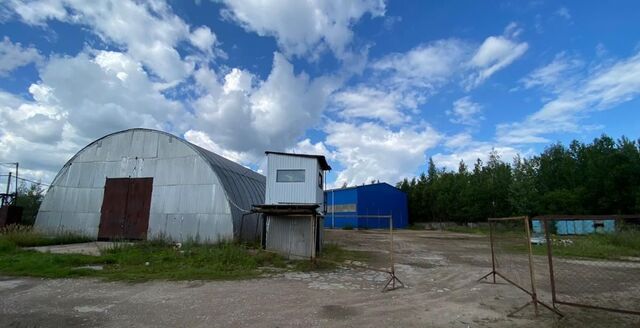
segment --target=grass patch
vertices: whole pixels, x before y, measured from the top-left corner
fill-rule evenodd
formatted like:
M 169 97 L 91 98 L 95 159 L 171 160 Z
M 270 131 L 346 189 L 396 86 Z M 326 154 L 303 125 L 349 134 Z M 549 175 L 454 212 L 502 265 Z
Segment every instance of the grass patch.
M 24 250 L 5 242 L 0 243 L 0 273 L 17 276 L 33 276 L 51 278 L 74 277 L 82 276 L 99 277 L 111 280 L 141 281 L 158 279 L 169 280 L 205 280 L 255 278 L 262 273 L 261 267 L 286 267 L 286 261 L 276 254 L 260 251 L 250 250 L 237 243 L 224 243 L 209 245 L 186 244 L 179 248 L 152 241 L 132 244 L 123 244 L 103 252 L 100 256 L 42 253 L 31 250 Z M 80 267 L 100 264 L 104 270 L 94 270 Z
M 465 225 L 452 225 L 454 226 L 449 226 L 445 227 L 445 231 L 461 233 L 478 234 L 489 234 L 489 227 L 487 226 L 469 227 Z
M 338 265 L 350 260 L 363 262 L 369 260 L 369 255 L 367 252 L 347 250 L 336 244 L 328 243 L 323 246 L 322 252 L 318 258 L 317 256 L 315 263 L 306 260 L 302 261 L 297 261 L 294 266 L 297 271 L 330 270 L 335 269 Z
M 125 243 L 116 243 L 114 247 L 103 251 L 100 256 L 44 253 L 24 249 L 20 247 L 57 244 L 69 240 L 75 240 L 70 235 L 47 237 L 31 230 L 14 230 L 0 234 L 0 274 L 16 276 L 29 276 L 51 278 L 84 277 L 96 277 L 112 280 L 141 281 L 152 280 L 197 280 L 240 279 L 257 277 L 266 272 L 282 269 L 305 270 L 332 269 L 346 260 L 361 260 L 365 258 L 364 252 L 349 251 L 329 243 L 323 248 L 323 252 L 314 265 L 308 260 L 298 261 L 288 261 L 276 253 L 255 249 L 236 243 L 201 244 L 196 241 L 183 242 L 179 248 L 165 238 L 158 238 L 133 244 Z M 92 270 L 86 266 L 101 266 L 103 270 Z
M 255 277 L 262 273 L 261 267 L 273 267 L 280 268 L 288 266 L 286 261 L 279 255 L 258 250 L 251 250 L 244 246 L 236 243 L 199 244 L 197 240 L 188 241 L 177 247 L 167 239 L 161 236 L 150 240 L 133 244 L 125 243 L 116 243 L 114 248 L 103 251 L 100 256 L 44 253 L 21 248 L 25 247 L 75 243 L 91 241 L 87 237 L 71 233 L 66 233 L 49 236 L 25 226 L 10 226 L 0 230 L 0 273 L 7 275 L 55 278 L 85 276 L 100 277 L 108 279 L 133 281 L 155 279 L 181 280 L 192 279 L 233 279 Z M 95 265 L 102 266 L 103 270 L 95 270 L 82 267 Z
M 52 235 L 47 235 L 34 230 L 32 226 L 16 225 L 10 225 L 0 229 L 0 244 L 5 243 L 11 243 L 18 247 L 27 247 L 38 246 L 57 245 L 79 243 L 88 242 L 92 240 L 91 238 L 72 232 L 65 232 Z
M 554 257 L 595 259 L 614 260 L 623 260 L 627 257 L 640 257 L 640 231 L 624 231 L 613 233 L 600 233 L 585 235 L 578 235 L 564 236 L 552 235 L 552 248 Z M 510 251 L 525 253 L 529 250 L 524 240 L 521 244 L 514 243 L 507 247 Z M 532 245 L 533 255 L 547 256 L 547 244 Z
M 625 257 L 640 257 L 640 231 L 624 231 L 620 232 L 607 234 L 595 234 L 575 236 L 555 236 L 551 239 L 555 240 L 552 246 L 554 256 L 574 258 L 589 258 L 598 259 L 619 260 Z M 547 245 L 534 245 L 533 250 L 534 254 L 539 255 L 547 255 Z
M 413 224 L 409 225 L 408 229 L 411 230 L 425 230 L 424 227 L 424 226 L 416 224 Z

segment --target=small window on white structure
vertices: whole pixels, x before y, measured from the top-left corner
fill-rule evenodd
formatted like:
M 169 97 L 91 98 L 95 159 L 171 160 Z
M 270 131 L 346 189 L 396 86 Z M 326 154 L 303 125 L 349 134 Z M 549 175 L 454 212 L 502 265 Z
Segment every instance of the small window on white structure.
M 321 190 L 323 187 L 323 179 L 321 171 L 318 176 L 318 186 Z
M 277 170 L 276 179 L 277 182 L 305 182 L 305 170 L 303 169 L 297 169 L 295 170 Z

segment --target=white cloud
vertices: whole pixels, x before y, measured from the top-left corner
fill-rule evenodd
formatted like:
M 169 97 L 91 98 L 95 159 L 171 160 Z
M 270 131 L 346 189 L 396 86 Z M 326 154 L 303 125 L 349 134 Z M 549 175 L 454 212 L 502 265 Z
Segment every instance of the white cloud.
M 171 127 L 179 129 L 180 122 L 184 122 L 186 114 L 179 103 L 165 98 L 150 80 L 140 64 L 124 53 L 103 51 L 79 53 L 76 57 L 54 57 L 40 69 L 40 81 L 31 85 L 29 91 L 32 101 L 0 91 L 0 157 L 18 161 L 26 168 L 51 176 L 69 158 L 83 146 L 94 139 L 117 130 L 135 127 L 147 127 L 167 130 Z
M 444 86 L 467 76 L 462 82 L 470 89 L 480 84 L 497 71 L 504 68 L 523 54 L 527 48 L 527 44 L 513 41 L 520 33 L 520 29 L 513 23 L 505 28 L 504 36 L 490 36 L 475 52 L 471 42 L 455 39 L 444 39 L 420 45 L 406 52 L 390 54 L 372 62 L 368 67 L 367 73 L 360 83 L 336 93 L 332 98 L 332 103 L 341 118 L 350 119 L 372 119 L 390 125 L 399 125 L 411 120 L 412 114 L 417 114 L 421 106 L 426 103 L 430 96 L 440 91 Z M 480 107 L 466 100 L 459 101 L 449 114 L 454 116 L 453 122 L 472 126 L 482 119 Z
M 246 163 L 255 162 L 256 158 L 251 154 L 229 150 L 222 147 L 213 141 L 210 136 L 205 133 L 201 131 L 189 130 L 184 134 L 184 138 L 188 141 L 196 145 L 206 149 L 224 157 L 233 161 L 242 163 Z
M 193 70 L 193 63 L 183 60 L 176 49 L 179 42 L 184 41 L 189 41 L 196 47 L 207 53 L 211 46 L 215 44 L 215 35 L 206 27 L 197 28 L 191 34 L 189 25 L 173 13 L 168 5 L 162 1 L 141 2 L 129 1 L 107 1 L 89 2 L 77 0 L 46 0 L 24 1 L 12 0 L 9 5 L 25 23 L 36 25 L 44 25 L 49 20 L 56 20 L 69 23 L 89 26 L 93 32 L 106 42 L 114 43 L 125 48 L 131 57 L 149 67 L 153 72 L 166 81 L 183 80 Z
M 385 91 L 362 85 L 357 87 L 348 89 L 338 92 L 332 96 L 332 103 L 339 111 L 339 116 L 345 119 L 355 119 L 360 118 L 377 119 L 388 124 L 401 124 L 407 122 L 409 118 L 403 111 L 403 107 L 416 108 L 416 102 L 406 103 L 412 99 L 406 98 L 400 93 L 392 91 Z
M 245 30 L 254 32 L 261 36 L 271 36 L 275 37 L 280 48 L 286 55 L 297 55 L 301 56 L 311 54 L 313 58 L 327 46 L 339 59 L 344 56 L 353 37 L 352 26 L 367 13 L 374 17 L 384 15 L 385 7 L 383 0 L 361 0 L 344 2 L 327 0 L 317 1 L 304 1 L 292 0 L 284 1 L 252 0 L 225 0 L 224 2 L 228 8 L 222 11 L 223 16 L 241 25 Z
M 453 123 L 461 124 L 466 125 L 477 125 L 480 121 L 485 119 L 482 115 L 482 106 L 479 104 L 471 101 L 469 96 L 458 99 L 454 102 L 452 110 L 446 112 L 448 116 L 454 116 L 449 120 Z
M 418 167 L 426 163 L 425 152 L 436 145 L 442 137 L 428 125 L 402 127 L 396 130 L 389 129 L 381 125 L 373 123 L 354 124 L 341 122 L 328 122 L 324 129 L 327 134 L 325 144 L 335 148 L 334 157 L 344 168 L 338 175 L 334 185 L 339 186 L 345 183 L 352 185 L 370 181 L 374 179 L 394 184 L 405 177 L 412 176 Z
M 33 62 L 39 63 L 42 59 L 42 57 L 37 49 L 33 47 L 24 47 L 19 43 L 12 43 L 10 39 L 5 36 L 0 44 L 0 77 L 5 76 L 10 72 L 19 67 L 27 65 Z
M 252 155 L 256 158 L 262 156 L 265 149 L 282 150 L 292 145 L 304 135 L 305 131 L 318 122 L 321 114 L 326 105 L 327 97 L 335 88 L 336 82 L 329 77 L 310 78 L 304 73 L 296 75 L 291 64 L 280 53 L 275 53 L 272 71 L 265 81 L 259 81 L 257 77 L 244 70 L 234 69 L 221 80 L 212 72 L 206 69 L 196 72 L 196 80 L 206 84 L 200 85 L 202 93 L 193 103 L 195 110 L 194 129 L 208 134 L 221 147 Z
M 633 56 L 616 62 L 592 72 L 573 87 L 564 89 L 553 99 L 544 104 L 542 108 L 529 116 L 522 122 L 497 125 L 497 136 L 499 141 L 506 143 L 535 143 L 548 141 L 543 135 L 558 132 L 577 132 L 586 128 L 579 123 L 589 112 L 609 109 L 615 105 L 632 99 L 640 94 L 640 52 Z
M 572 17 L 567 7 L 561 7 L 555 12 L 555 16 L 556 15 L 563 18 L 567 20 L 571 20 L 571 16 Z
M 580 69 L 584 67 L 584 63 L 579 59 L 568 55 L 564 52 L 558 54 L 554 57 L 553 61 L 546 65 L 538 68 L 520 81 L 526 89 L 537 87 L 549 90 L 553 92 L 558 93 L 564 90 L 575 83 L 575 79 Z
M 453 39 L 448 39 L 420 45 L 404 53 L 396 53 L 385 56 L 369 65 L 367 75 L 362 82 L 354 86 L 342 90 L 332 96 L 332 104 L 340 117 L 347 120 L 360 119 L 369 119 L 376 120 L 384 124 L 399 125 L 408 122 L 412 114 L 416 113 L 420 105 L 424 104 L 431 95 L 448 82 L 459 72 L 460 67 L 459 62 L 464 60 L 464 56 L 469 53 L 468 45 L 461 41 Z
M 320 155 L 325 156 L 329 160 L 335 160 L 335 153 L 330 151 L 323 142 L 312 143 L 310 139 L 307 138 L 297 143 L 294 147 L 287 149 L 287 151 L 299 154 L 305 154 Z
M 97 51 L 94 57 L 86 53 L 82 53 L 75 57 L 53 58 L 40 72 L 41 81 L 36 85 L 43 88 L 50 88 L 52 92 L 51 96 L 39 101 L 44 105 L 63 109 L 68 115 L 68 119 L 80 135 L 89 138 L 97 137 L 116 130 L 138 126 L 161 128 L 170 122 L 178 121 L 179 116 L 183 114 L 180 103 L 169 100 L 158 91 L 145 72 L 140 64 L 127 55 L 119 52 Z
M 468 168 L 472 169 L 475 162 L 479 159 L 486 163 L 491 152 L 495 151 L 504 162 L 511 162 L 516 155 L 520 154 L 526 157 L 532 155 L 532 150 L 528 150 L 523 153 L 518 149 L 508 145 L 502 145 L 498 143 L 475 141 L 469 133 L 461 133 L 454 135 L 444 137 L 444 142 L 447 152 L 435 154 L 432 158 L 437 167 L 444 167 L 449 170 L 457 170 L 459 166 L 460 160 L 464 161 Z
M 467 44 L 459 40 L 453 39 L 446 39 L 424 44 L 414 48 L 405 53 L 397 53 L 385 56 L 381 59 L 374 62 L 371 66 L 382 74 L 388 74 L 391 78 L 389 82 L 399 86 L 409 86 L 427 88 L 434 88 L 448 81 L 454 73 L 461 68 L 460 63 L 467 54 L 469 48 Z
M 513 23 L 506 27 L 504 36 L 491 36 L 486 39 L 478 49 L 475 54 L 470 60 L 469 65 L 477 71 L 470 75 L 465 82 L 465 87 L 469 90 L 476 87 L 498 71 L 506 67 L 512 63 L 526 52 L 529 45 L 525 42 L 517 42 L 515 39 L 522 31 Z
M 212 51 L 214 45 L 217 39 L 215 34 L 211 31 L 209 27 L 202 26 L 192 31 L 189 38 L 192 44 L 201 50 L 208 53 Z

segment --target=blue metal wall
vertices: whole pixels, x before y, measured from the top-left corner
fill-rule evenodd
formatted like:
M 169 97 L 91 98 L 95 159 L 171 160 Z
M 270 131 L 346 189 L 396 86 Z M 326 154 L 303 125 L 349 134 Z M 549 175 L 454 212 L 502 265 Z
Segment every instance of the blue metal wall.
M 398 189 L 386 183 L 373 184 L 329 191 L 326 192 L 327 205 L 351 204 L 356 203 L 357 212 L 341 212 L 334 215 L 328 212 L 325 221 L 325 228 L 341 228 L 348 226 L 355 228 L 376 229 L 389 228 L 389 220 L 385 218 L 368 218 L 364 217 L 356 218 L 339 217 L 342 215 L 357 215 L 361 216 L 372 215 L 393 215 L 394 228 L 406 228 L 408 225 L 408 218 L 407 197 L 405 193 Z
M 345 212 L 327 213 L 324 220 L 324 228 L 343 228 L 347 227 L 356 228 L 358 227 L 358 221 L 356 217 L 357 213 L 356 211 Z M 347 188 L 345 189 L 341 189 L 326 191 L 325 194 L 325 200 L 328 208 L 334 205 L 338 205 L 357 204 L 358 192 L 356 188 Z

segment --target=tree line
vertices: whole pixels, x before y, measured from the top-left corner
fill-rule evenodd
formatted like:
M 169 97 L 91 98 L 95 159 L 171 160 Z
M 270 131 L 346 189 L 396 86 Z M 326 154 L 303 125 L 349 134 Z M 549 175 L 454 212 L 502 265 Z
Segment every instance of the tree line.
M 433 160 L 429 159 L 427 171 L 410 180 L 405 179 L 396 186 L 407 193 L 409 202 L 409 217 L 412 222 L 433 221 L 475 222 L 485 220 L 490 217 L 502 217 L 522 215 L 563 214 L 640 214 L 640 140 L 631 140 L 625 137 L 615 140 L 605 134 L 588 144 L 573 140 L 568 147 L 558 143 L 549 146 L 540 154 L 529 158 L 515 157 L 511 163 L 503 161 L 495 151 L 491 152 L 486 163 L 478 159 L 470 169 L 462 160 L 457 171 L 437 167 Z

